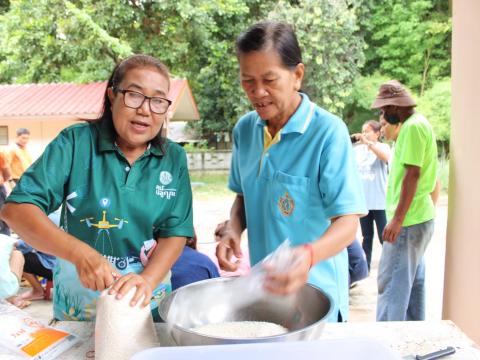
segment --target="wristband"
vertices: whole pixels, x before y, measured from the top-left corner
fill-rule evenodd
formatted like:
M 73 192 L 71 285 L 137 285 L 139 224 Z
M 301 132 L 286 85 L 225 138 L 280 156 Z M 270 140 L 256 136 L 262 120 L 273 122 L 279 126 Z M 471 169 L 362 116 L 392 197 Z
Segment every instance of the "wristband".
M 313 247 L 311 243 L 305 243 L 307 244 L 303 244 L 303 248 L 304 248 L 309 251 L 310 256 L 310 260 L 309 269 L 311 269 L 314 264 L 314 251 Z

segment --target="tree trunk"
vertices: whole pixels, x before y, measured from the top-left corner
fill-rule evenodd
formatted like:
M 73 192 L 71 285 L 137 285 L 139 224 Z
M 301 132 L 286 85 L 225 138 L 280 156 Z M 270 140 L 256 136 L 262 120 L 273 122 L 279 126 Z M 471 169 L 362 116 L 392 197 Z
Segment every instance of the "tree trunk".
M 429 67 L 429 63 L 431 52 L 431 48 L 428 48 L 426 52 L 426 56 L 425 59 L 421 85 L 420 96 L 421 97 L 423 96 L 427 79 L 427 75 Z

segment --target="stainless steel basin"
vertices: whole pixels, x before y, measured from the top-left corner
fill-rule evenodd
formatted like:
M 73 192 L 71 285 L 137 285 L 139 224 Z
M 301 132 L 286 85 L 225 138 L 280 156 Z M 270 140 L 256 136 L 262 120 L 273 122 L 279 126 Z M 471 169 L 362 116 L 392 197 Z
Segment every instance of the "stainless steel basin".
M 248 303 L 243 306 L 231 306 L 232 297 L 220 295 L 228 293 L 228 288 L 236 289 L 234 283 L 235 278 L 217 278 L 194 283 L 178 289 L 166 297 L 159 306 L 159 313 L 162 319 L 166 322 L 168 313 L 173 301 L 177 304 L 186 304 L 181 310 L 183 316 L 175 318 L 175 322 L 171 329 L 171 334 L 177 345 L 203 345 L 226 344 L 260 342 L 273 342 L 307 340 L 311 340 L 319 338 L 327 318 L 332 308 L 332 301 L 328 295 L 318 288 L 309 284 L 305 285 L 295 294 L 289 297 L 271 296 Z M 233 321 L 263 321 L 275 323 L 288 328 L 288 333 L 274 336 L 255 338 L 237 338 L 215 337 L 200 334 L 189 329 L 195 327 L 212 323 L 230 322 Z M 204 301 L 200 301 L 202 294 L 213 294 L 220 294 L 213 297 L 214 301 L 208 304 Z

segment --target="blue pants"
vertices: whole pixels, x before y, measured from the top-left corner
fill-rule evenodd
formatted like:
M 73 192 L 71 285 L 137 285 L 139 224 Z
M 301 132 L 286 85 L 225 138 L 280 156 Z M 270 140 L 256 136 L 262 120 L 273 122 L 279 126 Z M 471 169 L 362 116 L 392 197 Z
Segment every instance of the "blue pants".
M 378 275 L 377 321 L 425 320 L 425 267 L 423 257 L 427 246 L 433 234 L 435 221 L 431 220 L 424 223 L 403 227 L 397 239 L 393 244 L 384 242 L 379 266 Z
M 369 210 L 368 214 L 364 217 L 360 218 L 360 222 L 363 239 L 362 246 L 366 256 L 368 268 L 370 270 L 372 251 L 373 242 L 374 234 L 374 222 L 375 222 L 377 230 L 378 237 L 381 244 L 383 243 L 382 238 L 382 234 L 384 229 L 386 225 L 386 215 L 385 210 Z
M 356 238 L 347 248 L 348 255 L 349 273 L 349 285 L 353 283 L 368 277 L 368 269 L 364 251 L 360 245 L 359 241 Z

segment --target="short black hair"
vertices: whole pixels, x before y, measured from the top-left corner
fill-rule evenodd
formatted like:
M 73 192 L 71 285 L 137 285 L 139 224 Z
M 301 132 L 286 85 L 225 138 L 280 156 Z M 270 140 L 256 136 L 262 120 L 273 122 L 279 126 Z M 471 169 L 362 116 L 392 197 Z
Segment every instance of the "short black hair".
M 30 135 L 30 131 L 26 128 L 18 128 L 16 131 L 16 136 L 18 137 L 24 135 Z
M 291 69 L 295 68 L 298 64 L 303 62 L 301 51 L 297 38 L 293 29 L 289 24 L 271 21 L 266 21 L 255 24 L 237 38 L 236 43 L 236 48 L 237 58 L 241 55 L 256 51 L 260 51 L 265 50 L 271 47 L 275 50 L 280 57 L 282 62 L 285 67 Z

